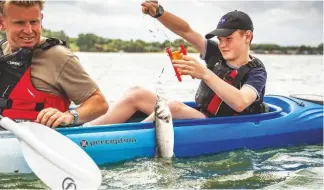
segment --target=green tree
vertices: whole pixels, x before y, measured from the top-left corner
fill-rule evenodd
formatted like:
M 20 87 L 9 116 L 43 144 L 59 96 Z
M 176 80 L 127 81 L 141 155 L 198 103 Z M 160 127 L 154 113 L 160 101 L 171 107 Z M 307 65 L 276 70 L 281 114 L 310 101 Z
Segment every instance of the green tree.
M 95 52 L 99 50 L 100 51 L 103 49 L 99 48 L 98 50 L 98 44 L 100 45 L 104 44 L 105 40 L 103 38 L 96 35 L 92 33 L 90 33 L 84 34 L 82 33 L 78 35 L 78 39 L 77 39 L 76 43 L 79 47 L 80 51 L 86 51 Z
M 316 49 L 318 50 L 316 51 L 320 54 L 323 54 L 323 43 L 322 43 L 318 45 Z

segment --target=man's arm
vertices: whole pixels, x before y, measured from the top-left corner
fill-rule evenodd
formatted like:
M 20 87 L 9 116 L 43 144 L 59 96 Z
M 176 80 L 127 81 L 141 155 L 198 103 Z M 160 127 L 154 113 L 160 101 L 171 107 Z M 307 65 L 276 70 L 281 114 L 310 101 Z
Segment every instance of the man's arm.
M 109 106 L 104 97 L 102 93 L 98 90 L 96 90 L 93 94 L 80 105 L 76 110 L 78 114 L 78 120 L 77 124 L 81 124 L 92 120 L 102 115 L 107 112 Z M 61 112 L 55 108 L 47 108 L 42 110 L 41 110 L 37 117 L 36 122 L 38 122 L 44 125 L 49 126 L 53 128 L 58 127 L 60 124 L 61 126 L 72 125 L 74 122 L 74 117 L 69 111 L 69 110 L 65 112 Z
M 108 103 L 107 103 L 103 94 L 98 90 L 97 90 L 75 110 L 78 112 L 79 116 L 78 124 L 81 124 L 92 120 L 106 113 L 109 107 Z
M 56 82 L 58 84 L 58 88 L 60 88 L 67 98 L 74 102 L 76 105 L 80 105 L 76 110 L 78 113 L 78 124 L 84 123 L 94 119 L 102 115 L 106 112 L 108 108 L 108 104 L 105 99 L 99 88 L 84 69 L 77 58 L 76 56 L 71 56 L 65 64 L 64 69 L 60 73 L 58 78 Z M 48 108 L 41 110 L 37 117 L 36 122 L 49 126 L 53 128 L 60 125 L 64 126 L 68 125 L 73 124 L 74 120 L 74 116 L 69 112 L 69 110 L 63 113 L 55 108 Z
M 180 36 L 190 43 L 196 50 L 202 54 L 206 53 L 205 52 L 205 38 L 201 35 L 192 29 L 191 28 L 187 22 L 173 14 L 167 11 L 164 11 L 164 12 L 157 20 L 163 24 L 166 27 L 176 34 Z M 143 3 L 142 4 L 142 10 L 144 14 L 148 14 L 152 16 L 156 16 L 156 10 L 158 6 L 158 4 L 153 2 L 145 2 Z

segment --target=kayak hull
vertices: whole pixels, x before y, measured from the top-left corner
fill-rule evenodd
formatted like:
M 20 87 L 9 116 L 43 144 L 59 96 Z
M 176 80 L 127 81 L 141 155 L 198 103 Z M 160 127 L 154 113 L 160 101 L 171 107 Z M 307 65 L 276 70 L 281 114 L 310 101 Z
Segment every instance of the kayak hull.
M 270 106 L 271 112 L 262 114 L 213 118 L 203 119 L 178 120 L 174 121 L 174 151 L 177 158 L 205 155 L 245 148 L 253 150 L 268 148 L 275 148 L 300 145 L 321 144 L 323 141 L 323 106 L 298 99 L 280 96 L 265 96 L 265 102 Z M 114 163 L 142 157 L 154 157 L 155 151 L 155 130 L 152 123 L 145 123 L 131 122 L 129 123 L 117 124 L 104 126 L 61 128 L 57 130 L 65 135 L 85 150 L 98 165 Z M 10 173 L 14 172 L 23 173 L 27 173 L 31 172 L 24 160 L 19 145 L 18 141 L 10 132 L 1 132 L 0 147 L 1 150 L 6 150 L 8 154 L 0 154 L 0 160 L 7 160 L 8 164 L 0 163 L 0 173 Z M 185 102 L 190 106 L 195 107 L 194 102 Z M 10 142 L 13 149 L 4 148 L 4 146 L 9 146 Z

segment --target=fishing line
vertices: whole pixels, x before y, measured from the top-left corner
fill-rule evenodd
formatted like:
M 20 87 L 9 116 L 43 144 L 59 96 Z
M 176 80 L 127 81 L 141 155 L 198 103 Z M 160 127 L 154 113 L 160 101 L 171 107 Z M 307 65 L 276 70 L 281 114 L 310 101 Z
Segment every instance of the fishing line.
M 156 92 L 157 98 L 159 98 L 158 87 L 159 84 L 162 84 L 161 80 L 161 76 L 162 76 L 164 72 L 164 68 L 163 68 L 155 83 L 154 85 Z
M 148 30 L 150 34 L 151 36 L 152 34 L 153 39 L 155 39 L 156 41 L 157 35 L 157 34 L 162 32 L 163 34 L 163 35 L 169 43 L 170 48 L 173 44 L 171 40 L 163 28 L 162 30 L 162 27 L 160 27 L 155 18 L 153 18 L 149 15 L 145 15 L 143 12 L 142 19 L 143 21 L 145 26 Z M 150 19 L 153 19 L 153 24 L 154 26 L 153 28 L 149 27 L 148 21 L 146 21 L 145 16 L 149 16 Z M 155 1 L 145 0 L 151 2 L 155 2 L 158 6 L 158 1 Z M 166 48 L 167 44 L 164 44 L 164 48 Z M 149 53 L 151 48 L 149 46 Z
M 159 31 L 156 26 L 155 20 L 154 18 L 154 23 L 155 29 L 151 29 L 148 24 L 145 18 L 145 16 L 147 16 L 151 17 L 151 16 L 143 14 L 142 17 L 144 24 L 153 38 L 156 38 L 156 32 L 158 32 Z M 160 80 L 162 75 L 164 71 L 164 69 L 163 67 L 161 72 L 155 81 L 154 84 L 153 83 L 157 96 L 158 94 L 158 84 L 161 84 L 161 81 Z M 151 51 L 151 43 L 148 43 L 149 46 L 148 53 L 152 52 Z M 153 71 L 152 77 L 154 78 L 156 77 L 156 73 L 154 72 Z
M 173 44 L 171 40 L 165 31 L 162 27 L 162 23 L 160 26 L 157 22 L 155 18 L 153 18 L 149 15 L 147 15 L 143 13 L 142 18 L 144 24 L 150 34 L 153 38 L 154 39 L 152 43 L 152 45 L 155 39 L 156 41 L 158 33 L 162 33 L 167 42 L 170 42 L 167 44 L 168 43 L 164 43 L 164 49 L 169 45 L 170 48 Z M 162 68 L 162 70 L 157 79 L 155 82 L 154 87 L 158 98 L 159 98 L 158 85 L 160 85 L 162 84 L 161 80 L 161 76 L 162 76 L 164 72 L 164 68 Z M 149 46 L 148 51 L 150 53 L 153 46 L 152 47 L 151 43 L 148 43 Z M 152 22 L 152 20 L 147 20 L 148 18 L 151 19 L 153 19 L 153 28 L 149 23 L 149 21 Z M 158 6 L 158 1 L 154 1 L 154 4 L 155 2 Z M 153 72 L 153 77 L 155 78 L 156 76 Z M 147 17 L 145 19 L 145 16 L 149 16 Z M 147 0 L 145 1 L 149 1 L 151 0 Z M 148 11 L 150 11 L 149 9 Z

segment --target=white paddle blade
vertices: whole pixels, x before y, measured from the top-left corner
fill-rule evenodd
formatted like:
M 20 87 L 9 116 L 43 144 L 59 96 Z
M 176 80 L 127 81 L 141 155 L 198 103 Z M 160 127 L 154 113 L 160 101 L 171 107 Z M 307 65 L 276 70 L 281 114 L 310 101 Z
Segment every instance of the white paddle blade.
M 20 123 L 20 127 L 24 127 L 28 128 L 30 132 L 39 142 L 44 144 L 47 150 L 39 152 L 28 142 L 21 141 L 24 156 L 28 164 L 35 174 L 48 186 L 53 189 L 98 189 L 101 183 L 102 179 L 101 173 L 98 167 L 88 154 L 85 153 L 79 146 L 69 139 L 56 131 L 50 128 L 40 124 L 29 122 L 24 123 Z M 54 155 L 50 156 L 47 151 L 54 153 Z

